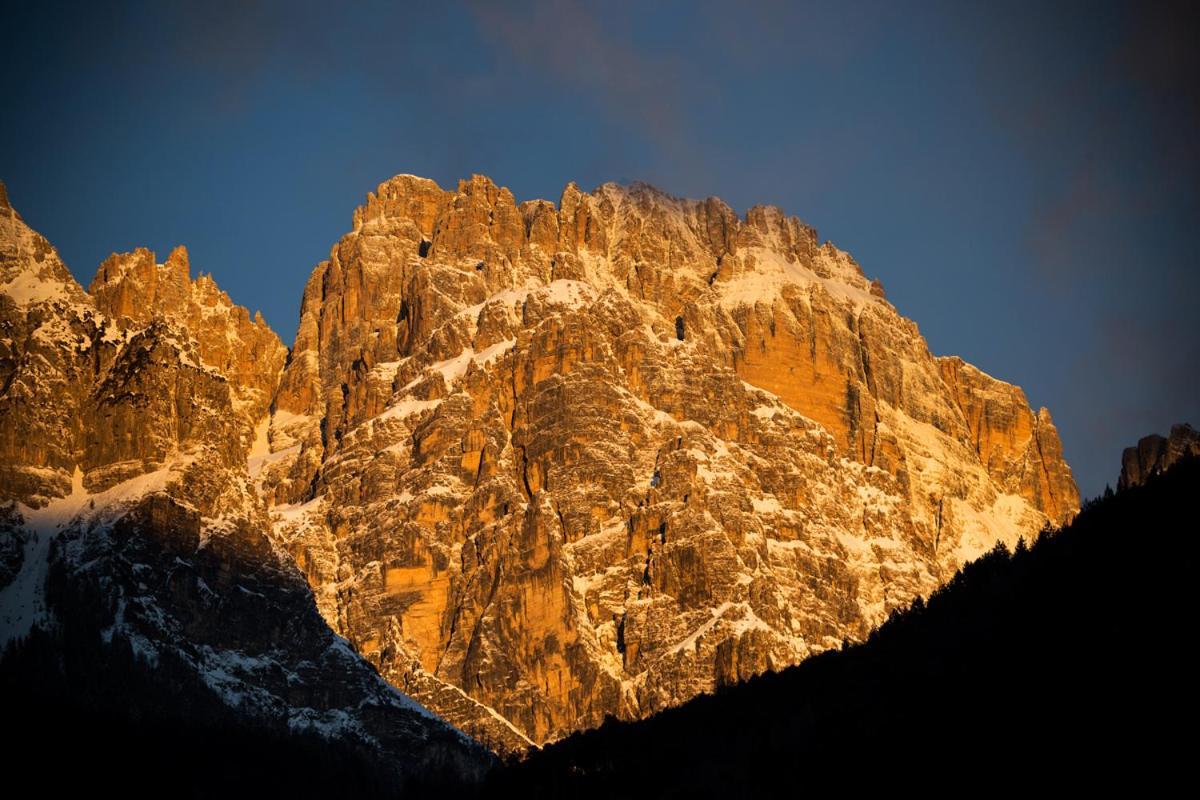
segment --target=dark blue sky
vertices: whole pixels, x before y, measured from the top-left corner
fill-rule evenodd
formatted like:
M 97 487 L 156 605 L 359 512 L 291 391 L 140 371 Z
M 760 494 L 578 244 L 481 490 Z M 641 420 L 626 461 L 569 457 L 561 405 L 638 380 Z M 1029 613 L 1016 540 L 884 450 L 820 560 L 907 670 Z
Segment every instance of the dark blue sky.
M 1033 404 L 1051 407 L 1083 494 L 1094 495 L 1117 475 L 1121 447 L 1179 420 L 1200 423 L 1200 277 L 1200 77 L 1196 12 L 1186 4 L 922 4 L 679 3 L 329 4 L 222 2 L 129 4 L 8 2 L 0 26 L 0 173 L 19 212 L 54 243 L 85 286 L 106 254 L 145 244 L 164 256 L 177 242 L 241 304 L 260 309 L 286 342 L 293 338 L 303 281 L 350 224 L 352 210 L 378 182 L 401 171 L 427 175 L 447 187 L 474 172 L 486 173 L 522 198 L 557 198 L 568 179 L 590 188 L 608 180 L 647 180 L 676 195 L 721 197 L 739 210 L 764 201 L 796 214 L 858 259 L 904 314 L 916 320 L 936 354 L 956 354 L 1024 388 Z

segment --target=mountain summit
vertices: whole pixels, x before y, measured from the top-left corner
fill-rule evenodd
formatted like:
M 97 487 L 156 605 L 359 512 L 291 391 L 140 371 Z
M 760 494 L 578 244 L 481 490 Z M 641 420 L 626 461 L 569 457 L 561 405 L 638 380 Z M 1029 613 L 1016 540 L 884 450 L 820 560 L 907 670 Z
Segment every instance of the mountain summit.
M 429 180 L 402 174 L 380 185 L 353 214 L 352 226 L 308 278 L 291 351 L 204 277 L 192 280 L 185 250 L 159 264 L 148 250 L 113 257 L 102 265 L 88 293 L 74 283 L 49 245 L 7 210 L 0 233 L 0 499 L 16 502 L 23 532 L 47 509 L 92 529 L 97 509 L 161 490 L 194 513 L 202 542 L 232 531 L 262 538 L 284 572 L 303 573 L 324 622 L 390 683 L 499 752 L 518 751 L 600 723 L 606 715 L 638 719 L 707 691 L 857 639 L 999 542 L 1012 545 L 1074 515 L 1080 500 L 1048 410 L 1031 411 L 1023 392 L 954 357 L 933 357 L 914 323 L 902 317 L 851 257 L 775 207 L 756 206 L 740 217 L 719 199 L 683 200 L 644 185 L 605 184 L 589 194 L 568 183 L 558 202 L 516 201 L 510 191 L 478 175 L 447 191 Z M 46 551 L 13 547 L 12 587 Z
M 147 249 L 110 257 L 101 267 L 88 293 L 74 281 L 51 245 L 8 208 L 0 217 L 0 650 L 5 652 L 5 687 L 19 675 L 19 694 L 5 698 L 17 726 L 59 709 L 68 727 L 98 715 L 107 731 L 195 728 L 193 743 L 232 732 L 249 744 L 264 736 L 338 739 L 344 752 L 373 751 L 399 786 L 416 776 L 481 776 L 492 759 L 482 748 L 382 680 L 319 616 L 310 588 L 290 557 L 272 544 L 270 520 L 246 469 L 257 427 L 266 418 L 287 351 L 261 319 L 253 321 L 206 277 L 190 278 L 186 251 L 178 249 L 161 265 Z
M 1122 455 L 1122 467 L 1118 482 L 1118 489 L 1124 489 L 1146 483 L 1151 476 L 1164 472 L 1176 463 L 1189 457 L 1200 456 L 1200 432 L 1185 423 L 1173 425 L 1167 438 L 1155 433 L 1141 438 L 1136 445 L 1125 449 Z
M 275 536 L 305 570 L 326 619 L 392 681 L 459 726 L 502 750 L 555 739 L 605 717 L 642 717 L 702 692 L 857 638 L 1000 541 L 1011 545 L 1073 515 L 1079 498 L 1048 411 L 1031 411 L 1022 392 L 955 358 L 937 358 L 851 257 L 775 207 L 757 206 L 740 217 L 719 199 L 682 200 L 645 185 L 605 184 L 589 194 L 569 183 L 557 202 L 522 201 L 481 175 L 446 191 L 428 179 L 402 175 L 383 183 L 353 215 L 353 226 L 307 280 L 298 333 L 274 403 L 269 450 L 252 468 L 262 494 L 274 504 Z

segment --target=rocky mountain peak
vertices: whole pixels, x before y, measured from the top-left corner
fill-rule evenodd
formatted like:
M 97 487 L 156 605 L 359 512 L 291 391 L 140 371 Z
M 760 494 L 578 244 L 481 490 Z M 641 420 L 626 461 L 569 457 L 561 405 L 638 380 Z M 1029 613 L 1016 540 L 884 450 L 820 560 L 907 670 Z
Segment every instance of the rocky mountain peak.
M 1021 390 L 954 358 L 937 358 L 850 255 L 818 239 L 815 229 L 771 206 L 754 206 L 741 218 L 719 199 L 683 200 L 643 184 L 606 184 L 589 193 L 567 183 L 558 202 L 518 200 L 490 179 L 475 175 L 450 190 L 411 175 L 381 183 L 307 283 L 291 360 L 282 378 L 269 431 L 270 453 L 255 463 L 254 480 L 273 507 L 276 540 L 304 568 L 325 618 L 388 678 L 461 727 L 501 750 L 520 749 L 599 722 L 607 713 L 636 718 L 716 686 L 862 636 L 891 610 L 932 589 L 966 560 L 1073 515 L 1079 499 L 1048 412 L 1033 412 Z
M 88 289 L 100 311 L 112 317 L 120 324 L 134 325 L 148 322 L 160 310 L 169 313 L 185 305 L 191 292 L 191 282 L 186 251 L 179 247 L 167 264 L 157 264 L 155 253 L 146 248 L 139 248 L 131 252 L 110 255 L 100 266 Z M 182 249 L 182 257 L 175 254 Z
M 192 509 L 203 536 L 246 542 L 301 571 L 328 626 L 392 683 L 490 746 L 512 752 L 597 724 L 606 716 L 642 717 L 706 691 L 864 636 L 893 610 L 934 589 L 966 561 L 1072 516 L 1079 498 L 1048 411 L 1032 411 L 1022 391 L 954 357 L 937 357 L 853 258 L 774 206 L 755 206 L 741 217 L 719 199 L 683 200 L 644 184 L 565 187 L 558 202 L 517 200 L 509 190 L 478 174 L 447 190 L 430 180 L 403 174 L 381 183 L 353 213 L 353 225 L 308 276 L 292 352 L 204 275 L 192 279 L 187 252 L 178 248 L 162 263 L 147 249 L 106 258 L 87 293 L 76 286 L 50 246 L 9 215 L 2 217 L 6 300 L 0 300 L 1 420 L 22 420 L 0 436 L 5 496 L 50 512 L 82 498 L 121 505 L 152 490 Z M 44 303 L 12 289 L 11 272 L 62 281 Z
M 82 470 L 84 486 L 96 492 L 164 467 L 173 459 L 199 448 L 215 448 L 220 464 L 244 462 L 258 422 L 266 417 L 288 351 L 260 317 L 254 321 L 205 275 L 192 281 L 187 250 L 177 246 L 162 265 L 148 248 L 109 256 L 99 267 L 88 292 L 82 290 L 50 244 L 12 211 L 0 217 L 0 386 L 0 417 L 13 420 L 0 436 L 1 497 L 37 506 L 70 493 L 76 469 Z
M 247 309 L 236 305 L 209 275 L 201 274 L 192 280 L 188 252 L 182 244 L 173 249 L 164 263 L 158 263 L 152 250 L 140 248 L 130 253 L 113 254 L 100 265 L 89 291 L 97 308 L 122 329 L 136 329 L 159 317 L 171 320 L 188 331 L 196 345 L 199 362 L 220 372 L 233 385 L 234 404 L 245 420 L 248 431 L 264 415 L 271 402 L 286 355 L 286 348 L 259 314 L 252 320 Z
M 1190 456 L 1200 456 L 1200 433 L 1187 423 L 1173 425 L 1167 438 L 1154 433 L 1139 440 L 1136 446 L 1124 449 L 1122 456 L 1122 467 L 1117 488 L 1122 489 L 1143 484 L 1152 476 L 1163 472 L 1179 461 Z
M 177 247 L 162 264 L 147 248 L 111 256 L 101 265 L 88 293 L 76 284 L 52 247 L 11 212 L 0 216 L 0 573 L 0 646 L 52 625 L 56 659 L 79 655 L 70 638 L 80 636 L 94 648 L 130 653 L 189 711 L 221 705 L 256 729 L 312 731 L 372 750 L 404 776 L 448 765 L 477 776 L 490 762 L 485 752 L 383 681 L 319 616 L 311 591 L 290 555 L 275 547 L 265 505 L 250 477 L 251 462 L 266 450 L 267 416 L 288 352 L 260 318 L 235 305 L 208 275 L 191 278 L 187 250 Z M 137 710 L 141 694 L 104 700 Z M 80 669 L 104 671 L 105 663 L 86 663 Z
M 28 227 L 17 211 L 11 206 L 5 191 L 3 213 L 0 213 L 0 303 L 8 302 L 22 309 L 48 302 L 72 304 L 85 301 L 84 292 L 61 260 L 55 248 L 42 236 Z

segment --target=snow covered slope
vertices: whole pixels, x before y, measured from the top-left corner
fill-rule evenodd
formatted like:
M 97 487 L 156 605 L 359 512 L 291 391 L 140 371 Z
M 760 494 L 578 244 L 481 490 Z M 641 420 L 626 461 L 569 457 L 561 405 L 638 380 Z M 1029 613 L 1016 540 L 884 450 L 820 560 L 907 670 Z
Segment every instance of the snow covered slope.
M 480 775 L 491 759 L 481 747 L 387 683 L 324 622 L 293 559 L 273 546 L 265 506 L 254 490 L 248 467 L 257 427 L 262 427 L 287 353 L 267 326 L 233 305 L 208 277 L 191 280 L 182 250 L 160 265 L 147 250 L 107 260 L 88 295 L 74 281 L 53 250 L 6 203 L 0 210 L 0 527 L 0 648 L 34 630 L 86 630 L 110 643 L 128 647 L 147 665 L 187 675 L 180 685 L 215 697 L 255 724 L 313 731 L 377 749 L 378 757 L 406 775 L 449 764 L 465 775 Z

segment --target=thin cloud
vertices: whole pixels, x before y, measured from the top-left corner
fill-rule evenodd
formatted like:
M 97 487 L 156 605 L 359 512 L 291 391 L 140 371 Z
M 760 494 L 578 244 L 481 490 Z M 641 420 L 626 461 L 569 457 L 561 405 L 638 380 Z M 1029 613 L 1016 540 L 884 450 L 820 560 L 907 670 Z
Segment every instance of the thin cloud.
M 467 4 L 475 18 L 481 34 L 497 48 L 503 60 L 511 60 L 542 73 L 548 79 L 589 94 L 604 104 L 609 113 L 633 120 L 660 147 L 669 152 L 685 140 L 679 90 L 682 66 L 670 55 L 656 55 L 637 49 L 630 41 L 630 30 L 617 31 L 602 22 L 588 7 L 576 0 L 536 0 L 522 4 L 491 4 L 473 0 Z
M 1002 22 L 980 40 L 980 83 L 995 118 L 1024 155 L 1035 188 L 1026 241 L 1043 277 L 1071 280 L 1096 272 L 1098 266 L 1088 249 L 1097 232 L 1108 227 L 1110 235 L 1132 220 L 1176 213 L 1182 208 L 1196 208 L 1200 195 L 1200 64 L 1194 43 L 1200 35 L 1195 5 L 1164 4 L 1105 5 L 1079 26 L 1078 10 L 1042 11 L 1050 16 L 1037 24 L 1052 29 L 1060 27 L 1073 38 L 1071 49 L 1056 53 L 1044 40 L 1028 46 L 1020 57 L 1012 54 L 1023 27 L 1012 28 Z M 1120 268 L 1121 258 L 1110 259 L 1109 268 Z

